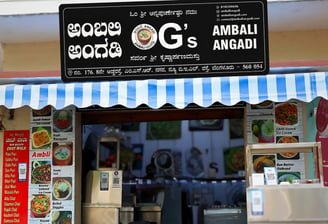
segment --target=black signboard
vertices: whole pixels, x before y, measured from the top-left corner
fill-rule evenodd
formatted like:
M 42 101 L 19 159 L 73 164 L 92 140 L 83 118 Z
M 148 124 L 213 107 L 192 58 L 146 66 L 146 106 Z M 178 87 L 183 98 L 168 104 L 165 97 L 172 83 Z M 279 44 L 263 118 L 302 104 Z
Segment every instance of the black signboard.
M 68 4 L 60 5 L 60 29 L 62 81 L 113 80 L 117 80 L 175 78 L 246 75 L 256 75 L 268 73 L 269 67 L 268 50 L 267 5 L 266 0 L 230 1 L 210 1 L 161 1 L 118 3 Z

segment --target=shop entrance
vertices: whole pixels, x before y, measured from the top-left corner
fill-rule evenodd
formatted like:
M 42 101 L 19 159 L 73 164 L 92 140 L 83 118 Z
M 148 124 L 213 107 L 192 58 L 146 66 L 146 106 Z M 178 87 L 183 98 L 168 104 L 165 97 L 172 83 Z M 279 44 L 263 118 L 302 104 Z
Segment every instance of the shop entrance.
M 101 110 L 82 111 L 82 140 L 83 152 L 82 157 L 83 183 L 82 190 L 85 195 L 86 176 L 89 171 L 96 169 L 96 154 L 97 140 L 102 137 L 114 134 L 120 138 L 120 147 L 119 160 L 115 151 L 107 150 L 111 146 L 101 145 L 99 163 L 104 167 L 113 167 L 118 165 L 120 170 L 123 170 L 122 201 L 122 207 L 120 211 L 120 223 L 177 223 L 185 224 L 210 223 L 217 220 L 212 220 L 206 213 L 209 209 L 220 208 L 239 208 L 245 209 L 246 205 L 244 171 L 244 148 L 243 125 L 244 107 L 238 105 L 234 107 L 217 106 L 208 108 L 199 108 L 194 106 L 181 110 L 169 108 L 155 110 L 140 108 L 136 110 L 120 109 L 107 111 Z

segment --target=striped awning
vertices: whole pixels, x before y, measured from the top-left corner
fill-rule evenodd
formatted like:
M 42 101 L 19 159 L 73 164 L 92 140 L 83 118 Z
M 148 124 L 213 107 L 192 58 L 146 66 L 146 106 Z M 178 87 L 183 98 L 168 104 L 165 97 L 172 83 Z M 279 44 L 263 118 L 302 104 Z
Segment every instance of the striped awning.
M 228 106 L 234 105 L 240 102 L 246 102 L 252 104 L 256 104 L 265 100 L 269 100 L 277 102 L 283 102 L 292 99 L 297 99 L 305 102 L 309 102 L 319 96 L 327 98 L 328 94 L 328 72 L 311 72 L 307 73 L 283 74 L 273 74 L 262 76 L 247 76 L 200 78 L 177 79 L 155 80 L 121 81 L 88 82 L 74 83 L 64 83 L 12 84 L 0 85 L 0 104 L 10 109 L 22 107 L 27 105 L 34 109 L 40 109 L 47 105 L 51 105 L 58 109 L 71 105 L 81 108 L 97 105 L 105 108 L 120 105 L 130 108 L 135 108 L 143 104 L 147 105 L 152 108 L 159 108 L 166 104 L 170 104 L 178 108 L 183 108 L 192 103 L 196 104 L 202 107 L 208 107 L 215 103 L 221 103 Z

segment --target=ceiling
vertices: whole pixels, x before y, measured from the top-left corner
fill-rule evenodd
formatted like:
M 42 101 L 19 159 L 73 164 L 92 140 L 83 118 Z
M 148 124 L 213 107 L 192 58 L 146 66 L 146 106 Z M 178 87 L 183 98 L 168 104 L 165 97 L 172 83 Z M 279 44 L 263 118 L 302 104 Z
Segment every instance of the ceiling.
M 77 1 L 68 0 L 64 1 L 54 0 L 29 0 L 31 1 L 0 0 L 0 43 L 13 43 L 36 42 L 59 41 L 59 29 L 58 6 L 63 3 L 72 3 Z M 309 30 L 328 29 L 328 0 L 268 0 L 268 27 L 270 32 Z M 120 2 L 116 0 L 104 0 L 101 2 Z M 77 2 L 88 2 L 85 0 L 81 0 Z

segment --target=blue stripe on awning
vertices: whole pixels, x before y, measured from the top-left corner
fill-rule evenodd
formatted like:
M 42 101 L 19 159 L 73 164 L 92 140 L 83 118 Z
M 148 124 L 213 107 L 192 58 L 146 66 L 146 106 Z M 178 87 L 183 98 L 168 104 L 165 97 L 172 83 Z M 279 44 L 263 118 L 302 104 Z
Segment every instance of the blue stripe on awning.
M 212 84 L 210 80 L 210 78 L 204 78 L 202 83 L 202 88 L 203 104 L 206 108 L 207 107 L 211 105 L 213 101 L 212 98 Z
M 268 82 L 266 78 L 264 77 L 259 77 L 258 79 L 258 83 L 259 101 L 261 102 L 266 100 L 268 95 L 268 90 L 267 85 L 268 87 Z
M 13 105 L 14 93 L 14 85 L 8 85 L 8 86 L 5 90 L 5 95 L 0 98 L 4 98 L 5 99 L 5 103 L 4 101 L 6 107 L 12 108 L 13 107 L 12 103 Z
M 224 77 L 220 78 L 221 85 L 221 89 L 216 90 L 221 92 L 221 103 L 225 104 L 226 105 L 231 105 L 231 101 L 230 88 L 231 83 L 230 82 L 229 77 Z
M 272 74 L 264 76 L 243 76 L 203 78 L 174 79 L 160 80 L 115 81 L 76 83 L 70 83 L 14 84 L 0 85 L 0 104 L 10 109 L 22 107 L 27 105 L 34 109 L 40 109 L 47 105 L 51 105 L 58 109 L 73 105 L 79 108 L 84 108 L 94 105 L 98 105 L 105 108 L 120 105 L 130 108 L 135 108 L 142 104 L 147 105 L 152 108 L 159 108 L 166 104 L 170 104 L 178 108 L 183 108 L 193 103 L 203 107 L 207 107 L 218 102 L 228 106 L 234 105 L 239 102 L 246 102 L 252 104 L 256 104 L 268 100 L 279 102 L 295 99 L 305 102 L 309 102 L 318 96 L 327 98 L 328 90 L 328 72 L 311 72 L 309 73 L 283 74 Z
M 136 82 L 134 81 L 132 81 L 128 83 L 127 90 L 127 101 L 126 105 L 128 108 L 132 108 L 136 107 Z
M 295 78 L 295 82 L 297 83 L 296 90 L 297 97 L 295 98 L 300 99 L 302 99 L 304 102 L 304 100 L 306 96 L 305 91 L 306 93 L 305 79 L 304 75 L 296 75 Z
M 83 104 L 83 88 L 82 83 L 76 83 L 74 87 L 74 105 L 80 105 L 80 108 Z
M 39 94 L 39 103 L 36 103 L 35 109 L 40 109 L 46 106 L 47 106 L 48 102 L 48 86 L 46 84 L 42 84 L 40 87 L 40 92 L 35 93 L 35 95 Z M 4 106 L 8 107 L 7 105 Z
M 166 80 L 166 103 L 173 105 L 176 105 L 175 100 L 176 91 L 175 88 L 175 80 L 168 79 L 170 80 Z M 158 107 L 160 107 L 159 104 Z
M 184 105 L 187 106 L 188 104 L 188 102 L 195 102 L 194 95 L 194 82 L 189 82 L 186 80 L 184 80 L 184 93 L 183 91 L 184 99 Z M 200 92 L 199 94 L 201 94 Z
M 148 87 L 148 92 L 149 96 L 153 96 L 154 97 L 149 97 L 148 101 L 148 105 L 154 108 L 158 107 L 157 106 L 157 94 L 158 90 L 156 82 L 156 80 L 149 80 Z
M 92 92 L 92 104 L 95 105 L 99 105 L 100 103 L 100 96 L 101 98 L 100 89 L 100 84 L 99 82 L 95 82 L 91 84 L 93 85 L 92 88 L 93 89 L 95 90 L 93 91 Z
M 288 100 L 287 95 L 286 97 L 287 92 L 286 91 L 287 87 L 286 86 L 286 77 L 284 76 L 278 76 L 277 79 L 277 89 L 278 97 L 278 101 L 282 102 Z
M 26 105 L 30 105 L 30 104 L 33 99 L 31 99 L 31 88 L 30 88 L 26 86 L 23 87 L 23 91 L 22 93 L 24 97 L 22 97 L 22 104 Z
M 248 79 L 242 79 L 244 80 L 240 80 L 239 83 L 240 89 L 239 87 L 240 91 L 240 97 L 242 101 L 249 102 L 249 89 L 248 85 L 249 85 Z
M 56 107 L 60 108 L 65 107 L 65 100 L 66 94 L 65 85 L 63 84 L 59 84 L 57 87 L 57 94 Z
M 107 93 L 110 95 L 107 96 L 109 100 L 109 105 L 108 103 L 107 107 L 113 106 L 118 104 L 118 83 L 116 82 L 113 82 L 109 83 L 110 88 L 109 91 L 111 92 Z

